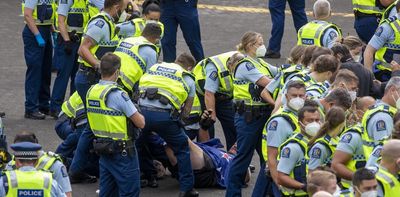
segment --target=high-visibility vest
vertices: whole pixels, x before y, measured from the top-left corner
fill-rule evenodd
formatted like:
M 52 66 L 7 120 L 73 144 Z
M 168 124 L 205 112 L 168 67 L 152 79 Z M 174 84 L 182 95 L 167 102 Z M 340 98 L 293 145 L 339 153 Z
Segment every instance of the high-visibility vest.
M 7 180 L 8 187 L 8 191 L 5 197 L 28 196 L 36 196 L 51 197 L 51 192 L 53 179 L 51 173 L 43 171 L 27 171 L 13 170 L 11 171 L 6 171 L 5 173 Z
M 85 34 L 87 31 L 87 29 L 91 21 L 100 18 L 104 20 L 101 20 L 106 22 L 109 28 L 109 33 L 110 39 L 109 41 L 105 41 L 103 40 L 98 43 L 90 49 L 91 54 L 93 54 L 96 58 L 100 60 L 103 55 L 108 52 L 113 52 L 118 44 L 119 40 L 118 36 L 115 31 L 115 25 L 113 21 L 104 12 L 100 12 L 99 14 L 90 19 L 84 30 Z M 78 61 L 88 67 L 92 67 L 90 64 L 85 61 L 84 61 L 80 56 Z M 81 42 L 83 42 L 83 38 Z
M 247 80 L 238 79 L 235 77 L 237 68 L 237 66 L 244 62 L 250 64 L 251 64 L 261 73 L 270 78 L 274 78 L 271 72 L 268 64 L 260 58 L 256 61 L 251 58 L 247 57 L 246 57 L 237 64 L 235 70 L 234 68 L 234 73 L 232 73 L 234 88 L 233 94 L 233 98 L 235 102 L 244 102 L 245 105 L 252 106 L 264 106 L 269 105 L 261 98 L 260 94 L 263 89 L 257 85 Z
M 383 9 L 378 6 L 376 2 L 376 0 L 352 0 L 353 8 L 354 11 L 356 11 L 367 14 L 381 14 L 383 11 Z
M 46 0 L 46 3 L 36 5 L 36 6 L 33 10 L 32 16 L 34 21 L 36 25 L 53 25 L 55 21 L 57 6 L 54 0 Z M 25 4 L 25 0 L 22 0 L 21 9 L 22 7 L 22 15 L 24 15 Z
M 88 91 L 86 96 L 87 116 L 89 123 L 90 127 L 92 131 L 96 137 L 105 138 L 111 138 L 115 140 L 128 140 L 132 137 L 128 135 L 128 119 L 124 113 L 108 107 L 106 104 L 107 97 L 109 93 L 117 89 L 126 92 L 115 84 L 96 84 L 91 87 Z
M 279 67 L 279 71 L 277 75 L 275 77 L 276 79 L 279 78 L 279 87 L 275 89 L 272 93 L 273 99 L 276 100 L 278 96 L 279 92 L 281 92 L 282 89 L 287 81 L 297 74 L 297 73 L 304 72 L 305 68 L 303 65 L 299 64 L 284 64 Z
M 74 29 L 77 33 L 83 33 L 84 29 L 86 26 L 89 20 L 89 11 L 87 5 L 87 0 L 73 0 L 73 4 L 70 8 L 66 17 L 66 21 L 67 31 L 71 33 Z M 58 23 L 54 25 L 58 26 Z
M 135 28 L 135 31 L 133 35 L 131 36 L 135 37 L 138 37 L 142 35 L 143 30 L 147 23 L 145 19 L 143 18 L 135 18 L 130 21 Z M 163 23 L 162 23 L 158 21 L 157 24 L 160 26 L 161 30 L 161 37 L 163 37 L 164 33 L 164 27 Z
M 184 79 L 184 75 L 192 76 L 190 73 L 183 69 L 180 65 L 173 63 L 164 63 L 153 65 L 141 78 L 139 84 L 140 94 L 145 94 L 148 88 L 157 88 L 158 94 L 167 98 L 172 106 L 179 111 L 187 98 L 190 90 L 190 88 L 186 83 Z
M 63 103 L 61 108 L 63 113 L 64 113 L 70 118 L 74 118 L 78 115 L 76 114 L 81 114 L 85 109 L 84 110 L 84 105 L 81 98 L 76 90 L 70 97 L 68 100 Z
M 393 59 L 393 55 L 396 54 L 400 54 L 400 20 L 396 18 L 398 17 L 397 16 L 393 16 L 389 18 L 384 20 L 382 24 L 385 23 L 389 24 L 389 26 L 393 29 L 394 35 L 394 39 L 393 41 L 389 41 L 385 43 L 383 47 L 377 50 L 375 54 L 375 60 L 379 62 L 376 66 L 378 70 L 384 70 L 391 71 L 391 67 L 390 63 Z M 378 27 L 381 28 L 383 27 Z
M 297 45 L 315 45 L 320 47 L 323 46 L 323 40 L 323 36 L 328 29 L 331 28 L 335 29 L 339 34 L 338 37 L 342 37 L 341 29 L 335 24 L 324 21 L 311 21 L 299 29 L 298 34 L 298 38 Z
M 213 56 L 205 59 L 201 61 L 194 67 L 193 72 L 196 82 L 196 89 L 197 91 L 200 95 L 204 95 L 205 91 L 204 88 L 206 77 L 206 65 L 210 62 L 214 64 L 217 69 L 217 76 L 220 83 L 218 90 L 218 93 L 224 94 L 230 96 L 232 96 L 233 92 L 233 82 L 232 77 L 229 70 L 227 66 L 227 62 L 232 55 L 238 52 L 234 51 L 231 51 L 229 52 L 228 52 Z
M 376 174 L 376 178 L 382 187 L 384 196 L 391 197 L 399 196 L 400 192 L 400 184 L 397 178 L 397 177 L 394 176 L 386 170 L 381 167 L 379 167 L 379 169 L 377 173 Z
M 123 40 L 119 43 L 114 53 L 116 55 L 120 57 L 121 61 L 120 75 L 119 77 L 123 85 L 131 92 L 135 91 L 135 88 L 140 79 L 145 72 L 148 65 L 144 58 L 140 56 L 139 52 L 139 48 L 145 46 L 149 46 L 155 50 L 158 54 L 158 48 L 144 37 L 140 36 L 141 37 L 130 37 Z
M 325 136 L 318 138 L 315 142 L 313 146 L 318 143 L 326 147 L 329 151 L 329 157 L 324 161 L 323 165 L 329 166 L 330 167 L 334 152 L 335 152 L 337 143 L 338 143 L 338 137 L 333 138 L 327 134 Z
M 278 149 L 278 162 L 279 162 L 281 155 L 282 148 L 286 146 L 287 144 L 292 143 L 297 143 L 300 147 L 303 153 L 304 157 L 305 158 L 301 161 L 296 163 L 294 169 L 290 172 L 289 176 L 297 181 L 302 183 L 306 183 L 307 180 L 306 177 L 308 173 L 308 162 L 309 158 L 307 154 L 308 150 L 308 146 L 307 146 L 309 139 L 308 141 L 307 137 L 300 133 L 297 133 L 291 137 L 284 142 Z M 288 188 L 286 188 L 282 186 L 281 189 L 282 193 L 287 196 L 307 196 L 306 192 L 302 190 L 295 190 Z

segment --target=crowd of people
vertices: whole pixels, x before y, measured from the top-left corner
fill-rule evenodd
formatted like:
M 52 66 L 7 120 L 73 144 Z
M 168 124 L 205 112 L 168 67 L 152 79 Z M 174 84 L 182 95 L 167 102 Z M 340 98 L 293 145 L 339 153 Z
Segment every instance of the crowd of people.
M 340 26 L 329 22 L 332 13 L 330 1 L 316 0 L 313 6 L 313 20 L 307 23 L 303 1 L 288 0 L 294 17 L 298 43 L 291 50 L 286 63 L 275 67 L 262 58 L 279 58 L 283 29 L 284 3 L 273 0 L 269 2 L 273 24 L 272 36 L 267 49 L 261 34 L 253 31 L 245 32 L 236 49 L 205 58 L 201 43 L 197 4 L 195 0 L 145 0 L 141 10 L 132 0 L 59 0 L 58 4 L 51 0 L 24 0 L 22 6 L 26 26 L 23 31 L 24 53 L 27 66 L 25 89 L 25 118 L 45 119 L 46 115 L 56 118 L 55 131 L 62 141 L 54 152 L 44 151 L 34 133 L 24 132 L 17 134 L 11 146 L 13 156 L 8 151 L 0 121 L 0 153 L 4 175 L 0 182 L 0 196 L 72 196 L 71 184 L 99 182 L 98 196 L 139 196 L 142 187 L 158 188 L 158 179 L 170 175 L 179 181 L 179 197 L 200 196 L 195 188 L 226 188 L 226 196 L 242 196 L 241 189 L 247 186 L 255 167 L 250 165 L 255 150 L 260 157 L 260 168 L 251 196 L 390 196 L 397 196 L 400 191 L 400 111 L 400 51 L 400 0 L 353 0 L 357 36 L 343 36 Z M 179 24 L 191 53 L 176 54 L 176 32 Z M 225 144 L 215 137 L 217 119 L 221 123 Z M 50 97 L 51 65 L 58 71 Z M 65 94 L 70 80 L 70 95 L 65 101 Z M 162 51 L 163 61 L 158 60 Z

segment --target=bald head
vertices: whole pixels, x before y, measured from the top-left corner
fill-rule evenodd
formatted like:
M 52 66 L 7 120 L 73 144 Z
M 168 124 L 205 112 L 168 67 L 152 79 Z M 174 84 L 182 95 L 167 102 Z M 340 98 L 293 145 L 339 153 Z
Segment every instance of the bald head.
M 330 17 L 331 11 L 331 7 L 329 1 L 325 0 L 317 0 L 314 4 L 313 9 L 314 17 L 317 19 L 326 19 Z
M 396 160 L 400 158 L 400 140 L 396 139 L 392 139 L 388 141 L 387 142 L 384 146 L 383 146 L 381 154 L 382 158 L 382 162 L 388 163 L 392 163 L 396 161 Z
M 333 197 L 333 195 L 325 191 L 319 191 L 315 193 L 312 197 Z
M 356 106 L 356 109 L 359 110 L 366 111 L 370 106 L 374 105 L 375 101 L 375 99 L 373 97 L 369 96 L 363 96 L 365 97 L 358 98 Z

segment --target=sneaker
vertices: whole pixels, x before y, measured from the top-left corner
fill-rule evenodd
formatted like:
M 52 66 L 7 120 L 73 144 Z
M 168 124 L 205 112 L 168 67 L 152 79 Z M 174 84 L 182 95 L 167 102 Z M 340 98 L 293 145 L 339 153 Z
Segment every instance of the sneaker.
M 36 112 L 30 112 L 32 113 L 26 112 L 24 116 L 24 117 L 28 119 L 38 120 L 42 120 L 45 119 L 45 114 L 42 113 L 38 111 Z

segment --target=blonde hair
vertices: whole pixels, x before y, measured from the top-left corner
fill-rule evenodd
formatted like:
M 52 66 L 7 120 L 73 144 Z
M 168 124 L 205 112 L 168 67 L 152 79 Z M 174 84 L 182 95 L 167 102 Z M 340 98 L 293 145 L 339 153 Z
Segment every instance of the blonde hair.
M 363 47 L 364 45 L 364 44 L 361 39 L 355 36 L 348 36 L 344 38 L 343 38 L 341 42 L 344 45 L 350 50 L 353 50 L 359 47 Z
M 245 56 L 241 53 L 236 53 L 232 55 L 227 62 L 227 66 L 232 76 L 234 75 L 235 69 L 237 65 Z
M 307 191 L 309 195 L 310 196 L 311 196 L 320 190 L 320 187 L 325 187 L 329 184 L 327 180 L 336 179 L 336 175 L 331 172 L 323 170 L 316 170 L 307 175 Z
M 263 36 L 259 33 L 251 31 L 250 31 L 248 32 L 247 32 L 242 36 L 241 41 L 236 47 L 238 51 L 243 53 L 248 52 L 250 46 L 254 45 L 259 37 L 261 37 Z
M 297 45 L 291 49 L 289 57 L 287 59 L 287 63 L 290 64 L 297 64 L 301 63 L 301 60 L 304 53 L 304 51 L 306 47 L 307 46 L 301 45 Z

